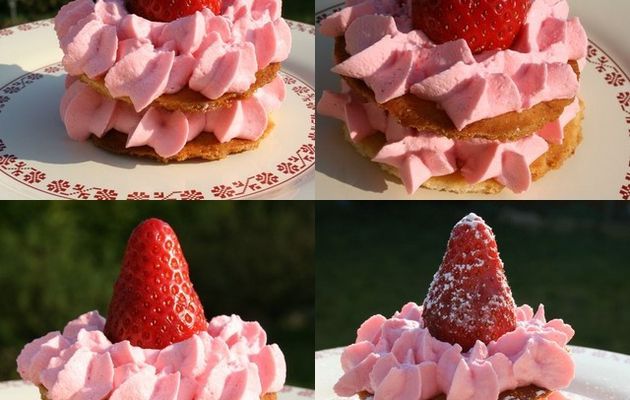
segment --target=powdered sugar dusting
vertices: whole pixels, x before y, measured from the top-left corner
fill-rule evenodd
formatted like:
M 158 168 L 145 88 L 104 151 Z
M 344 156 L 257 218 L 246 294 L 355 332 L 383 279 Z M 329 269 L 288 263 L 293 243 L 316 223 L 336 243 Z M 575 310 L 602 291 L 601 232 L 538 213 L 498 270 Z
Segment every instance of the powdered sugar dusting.
M 485 222 L 481 217 L 476 214 L 471 212 L 459 221 L 457 225 L 462 224 L 468 224 L 474 226 L 477 224 L 481 223 L 487 226 Z
M 457 227 L 462 225 L 470 227 L 474 229 L 481 228 L 490 232 L 492 238 L 494 241 L 494 234 L 491 227 L 485 222 L 485 220 L 476 214 L 471 212 L 459 221 L 454 227 L 451 233 L 451 238 Z M 476 229 L 475 233 L 475 238 L 479 240 L 483 239 L 480 231 Z
M 424 303 L 424 307 L 431 319 L 443 328 L 459 337 L 466 334 L 471 340 L 478 339 L 488 343 L 493 337 L 483 337 L 483 332 L 491 332 L 494 326 L 513 326 L 515 319 L 514 311 L 516 307 L 503 268 L 492 229 L 477 214 L 471 213 L 458 222 L 453 229 L 441 266 L 434 276 Z
M 566 387 L 573 377 L 574 362 L 565 349 L 574 332 L 571 327 L 560 320 L 546 321 L 540 311 L 541 320 L 536 317 L 531 307 L 524 305 L 517 309 L 518 334 L 504 335 L 488 345 L 478 342 L 469 351 L 464 351 L 458 346 L 441 341 L 422 325 L 425 309 L 410 301 L 389 319 L 380 315 L 372 316 L 362 324 L 355 343 L 345 348 L 340 358 L 344 373 L 334 387 L 335 392 L 342 397 L 357 399 L 356 394 L 360 393 L 379 398 L 402 400 L 437 399 L 497 399 L 502 392 L 513 389 L 516 381 L 521 388 L 534 383 L 549 390 Z M 436 388 L 423 395 L 418 395 L 417 386 Z M 544 352 L 546 362 L 537 362 L 535 356 Z M 366 327 L 375 334 L 365 335 Z M 511 394 L 513 400 L 524 397 Z M 538 390 L 534 388 L 528 395 Z M 546 393 L 541 389 L 538 393 Z M 444 394 L 439 395 L 438 389 Z M 390 379 L 384 379 L 391 374 Z

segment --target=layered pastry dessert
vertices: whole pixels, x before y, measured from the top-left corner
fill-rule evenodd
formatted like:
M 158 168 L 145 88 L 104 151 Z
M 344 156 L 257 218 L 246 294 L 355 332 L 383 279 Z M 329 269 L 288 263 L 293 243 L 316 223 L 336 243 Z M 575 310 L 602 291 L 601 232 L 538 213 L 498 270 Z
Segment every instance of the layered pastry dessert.
M 89 312 L 68 323 L 62 332 L 52 332 L 26 345 L 17 359 L 18 371 L 22 378 L 38 386 L 43 400 L 246 400 L 257 399 L 274 400 L 285 383 L 286 367 L 284 355 L 276 344 L 267 344 L 266 333 L 258 322 L 246 322 L 236 315 L 215 317 L 207 322 L 203 307 L 189 277 L 189 269 L 176 236 L 169 224 L 152 218 L 139 225 L 129 239 L 119 277 L 115 284 L 106 320 L 96 311 Z
M 506 187 L 517 193 L 525 192 L 534 180 L 559 167 L 574 153 L 582 138 L 581 127 L 584 105 L 578 96 L 580 72 L 587 53 L 587 36 L 578 18 L 569 18 L 569 6 L 566 0 L 402 0 L 347 0 L 344 8 L 321 22 L 320 33 L 335 38 L 334 72 L 342 77 L 341 93 L 325 91 L 318 105 L 318 113 L 344 121 L 347 137 L 360 153 L 378 163 L 388 172 L 399 177 L 410 194 L 421 187 L 454 192 L 498 193 Z
M 370 317 L 358 328 L 356 341 L 344 349 L 340 360 L 344 373 L 334 387 L 335 392 L 341 397 L 350 397 L 357 394 L 362 398 L 401 400 L 525 400 L 558 398 L 560 389 L 567 387 L 574 378 L 575 366 L 566 346 L 575 334 L 569 325 L 558 319 L 547 321 L 544 306 L 540 305 L 536 312 L 528 305 L 516 306 L 505 273 L 493 232 L 480 217 L 470 213 L 453 228 L 443 260 L 430 286 L 422 306 L 410 302 L 388 319 L 380 314 Z
M 176 0 L 169 2 L 154 0 L 75 0 L 61 8 L 55 19 L 55 28 L 64 57 L 63 65 L 68 74 L 65 93 L 61 102 L 60 112 L 69 136 L 76 140 L 90 139 L 98 146 L 113 152 L 152 158 L 164 162 L 199 158 L 209 160 L 221 159 L 230 154 L 255 148 L 274 126 L 269 114 L 279 108 L 285 96 L 284 83 L 278 75 L 281 62 L 288 58 L 291 47 L 291 31 L 281 14 L 282 0 Z

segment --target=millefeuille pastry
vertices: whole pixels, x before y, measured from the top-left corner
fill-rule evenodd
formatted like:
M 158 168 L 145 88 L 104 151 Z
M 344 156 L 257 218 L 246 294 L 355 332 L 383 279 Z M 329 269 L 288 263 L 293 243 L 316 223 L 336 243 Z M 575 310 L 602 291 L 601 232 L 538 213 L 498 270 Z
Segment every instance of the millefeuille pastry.
M 285 383 L 286 369 L 284 355 L 276 344 L 268 345 L 266 333 L 258 322 L 245 322 L 238 316 L 217 316 L 206 322 L 203 307 L 189 277 L 189 269 L 176 235 L 169 225 L 157 219 L 150 219 L 139 225 L 133 232 L 128 242 L 119 277 L 115 284 L 106 321 L 97 311 L 89 312 L 68 323 L 62 332 L 52 332 L 26 345 L 17 359 L 18 371 L 23 379 L 39 386 L 42 400 L 246 400 L 256 399 L 274 400 Z
M 318 113 L 344 121 L 347 137 L 358 151 L 401 179 L 410 194 L 421 187 L 456 192 L 496 193 L 507 187 L 517 194 L 526 191 L 534 180 L 559 167 L 574 153 L 582 138 L 581 127 L 584 105 L 578 98 L 580 70 L 586 56 L 588 38 L 578 18 L 569 18 L 569 7 L 566 0 L 405 0 L 346 1 L 346 7 L 321 22 L 320 33 L 335 38 L 335 71 L 343 80 L 341 93 L 325 91 L 318 105 Z
M 453 228 L 442 263 L 434 277 L 422 307 L 411 301 L 389 319 L 379 314 L 369 318 L 358 328 L 356 341 L 344 349 L 340 360 L 344 373 L 333 388 L 339 396 L 395 400 L 529 400 L 550 399 L 559 394 L 557 390 L 568 387 L 574 377 L 575 366 L 566 346 L 576 332 L 561 320 L 546 321 L 544 305 L 540 305 L 536 313 L 527 305 L 516 307 L 506 278 L 493 232 L 480 217 L 470 213 Z
M 96 145 L 112 152 L 152 158 L 163 162 L 178 161 L 194 158 L 216 160 L 231 154 L 255 148 L 274 127 L 269 114 L 280 107 L 285 97 L 284 83 L 278 74 L 280 63 L 288 57 L 291 47 L 291 31 L 281 14 L 281 0 L 176 0 L 169 2 L 153 0 L 75 0 L 61 8 L 55 19 L 55 28 L 63 54 L 63 65 L 69 75 L 60 109 L 61 116 L 70 137 L 76 140 L 92 139 Z

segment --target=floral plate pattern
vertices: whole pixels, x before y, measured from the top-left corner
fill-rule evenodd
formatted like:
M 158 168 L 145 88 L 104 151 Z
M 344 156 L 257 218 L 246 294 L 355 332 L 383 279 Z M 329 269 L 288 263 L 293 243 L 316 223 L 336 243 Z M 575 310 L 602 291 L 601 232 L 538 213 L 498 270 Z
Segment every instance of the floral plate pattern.
M 52 198 L 106 200 L 124 199 L 133 200 L 185 200 L 263 198 L 307 198 L 313 196 L 313 169 L 315 161 L 314 72 L 314 26 L 288 20 L 293 34 L 294 48 L 281 73 L 287 88 L 287 99 L 280 110 L 272 115 L 277 127 L 258 149 L 229 157 L 217 162 L 189 162 L 165 165 L 110 154 L 96 149 L 89 143 L 76 143 L 68 140 L 58 115 L 58 106 L 63 90 L 63 69 L 58 61 L 62 56 L 57 47 L 50 47 L 55 40 L 52 21 L 44 20 L 0 30 L 0 47 L 13 53 L 13 58 L 0 56 L 0 198 Z M 27 43 L 31 47 L 41 43 L 41 49 L 31 49 L 24 55 L 19 48 Z M 35 60 L 30 54 L 41 54 Z
M 575 154 L 560 170 L 551 172 L 538 182 L 534 183 L 529 191 L 522 195 L 515 195 L 506 191 L 496 196 L 478 195 L 457 195 L 420 189 L 413 197 L 407 195 L 402 185 L 393 181 L 374 164 L 356 154 L 353 148 L 341 139 L 340 124 L 327 118 L 318 118 L 318 142 L 322 155 L 317 162 L 317 198 L 325 199 L 542 199 L 630 200 L 630 108 L 630 60 L 627 42 L 620 42 L 629 35 L 627 25 L 604 22 L 617 18 L 615 8 L 619 6 L 630 13 L 630 3 L 607 2 L 599 3 L 569 0 L 572 12 L 581 18 L 589 36 L 587 64 L 583 73 L 581 95 L 586 103 L 586 114 L 583 126 L 584 141 Z M 317 99 L 323 89 L 336 90 L 339 78 L 329 72 L 333 41 L 318 34 L 316 51 L 319 59 L 326 60 L 326 65 L 317 67 Z M 316 0 L 316 24 L 343 7 L 339 0 Z

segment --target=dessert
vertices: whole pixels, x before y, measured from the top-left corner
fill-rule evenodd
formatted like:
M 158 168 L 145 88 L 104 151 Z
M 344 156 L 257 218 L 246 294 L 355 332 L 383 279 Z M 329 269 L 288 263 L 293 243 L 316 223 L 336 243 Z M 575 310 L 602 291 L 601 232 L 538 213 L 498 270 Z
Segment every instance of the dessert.
M 62 332 L 52 332 L 26 345 L 17 359 L 18 371 L 23 379 L 39 386 L 42 400 L 141 400 L 220 400 L 259 399 L 273 400 L 284 385 L 286 369 L 283 353 L 276 344 L 267 345 L 265 332 L 258 322 L 244 322 L 238 315 L 218 316 L 206 321 L 202 304 L 190 281 L 188 267 L 175 233 L 168 224 L 156 219 L 150 219 L 137 226 L 129 239 L 119 277 L 115 284 L 106 321 L 97 311 L 89 312 L 68 323 Z
M 279 108 L 285 97 L 284 83 L 278 74 L 281 62 L 288 58 L 291 47 L 291 31 L 281 14 L 281 0 L 175 0 L 168 3 L 155 0 L 74 0 L 61 8 L 55 19 L 55 28 L 64 56 L 62 62 L 68 74 L 65 93 L 61 101 L 60 114 L 70 137 L 76 140 L 91 139 L 98 146 L 113 152 L 152 158 L 163 162 L 178 161 L 194 158 L 217 160 L 230 154 L 255 148 L 273 128 L 270 114 Z
M 502 0 L 498 1 L 446 0 L 366 0 L 346 2 L 346 7 L 321 22 L 320 33 L 335 38 L 335 67 L 331 70 L 342 77 L 341 93 L 325 91 L 318 105 L 318 113 L 344 121 L 347 137 L 360 153 L 378 163 L 388 172 L 399 177 L 410 194 L 421 187 L 454 192 L 498 193 L 506 187 L 516 193 L 527 191 L 533 181 L 558 168 L 574 153 L 582 138 L 581 128 L 584 106 L 578 95 L 580 72 L 586 58 L 587 36 L 578 18 L 570 18 L 567 0 Z
M 559 394 L 557 390 L 567 387 L 573 381 L 575 366 L 566 346 L 574 335 L 573 329 L 561 320 L 546 321 L 544 305 L 540 305 L 535 313 L 529 305 L 516 306 L 499 255 L 493 232 L 480 217 L 470 213 L 453 228 L 443 260 L 430 286 L 422 306 L 410 302 L 388 319 L 381 315 L 375 315 L 366 320 L 358 330 L 356 342 L 345 348 L 340 359 L 344 373 L 333 389 L 339 396 L 350 397 L 359 394 L 361 398 L 404 400 L 441 400 L 546 399 Z

